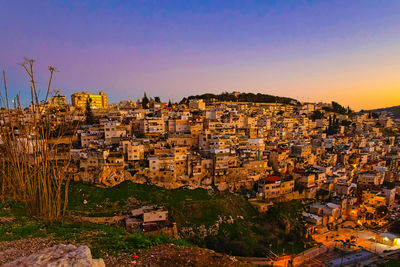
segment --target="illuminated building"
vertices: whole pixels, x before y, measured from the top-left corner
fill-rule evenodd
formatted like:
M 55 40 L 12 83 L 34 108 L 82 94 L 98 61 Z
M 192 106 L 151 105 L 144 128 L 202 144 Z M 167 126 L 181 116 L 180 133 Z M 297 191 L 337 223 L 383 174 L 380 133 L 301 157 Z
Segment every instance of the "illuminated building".
M 380 206 L 385 206 L 386 204 L 386 199 L 384 195 L 380 192 L 371 190 L 371 191 L 364 190 L 362 193 L 363 204 L 367 206 L 370 206 L 376 208 Z
M 396 247 L 400 247 L 400 236 L 397 234 L 389 232 L 382 232 L 384 233 L 379 233 L 377 236 L 377 241 L 385 245 Z
M 88 100 L 90 103 L 91 108 L 98 109 L 102 108 L 106 108 L 108 107 L 107 96 L 103 91 L 100 91 L 99 94 L 91 94 L 87 92 L 75 93 L 71 95 L 71 101 L 73 106 L 80 109 L 85 109 L 85 107 Z
M 193 99 L 189 101 L 189 107 L 190 109 L 194 109 L 205 110 L 206 105 L 205 104 L 203 100 L 201 99 Z
M 51 97 L 50 97 L 48 102 L 50 105 L 57 106 L 65 106 L 67 105 L 67 101 L 65 96 L 61 95 L 57 94 L 59 95 L 55 95 Z

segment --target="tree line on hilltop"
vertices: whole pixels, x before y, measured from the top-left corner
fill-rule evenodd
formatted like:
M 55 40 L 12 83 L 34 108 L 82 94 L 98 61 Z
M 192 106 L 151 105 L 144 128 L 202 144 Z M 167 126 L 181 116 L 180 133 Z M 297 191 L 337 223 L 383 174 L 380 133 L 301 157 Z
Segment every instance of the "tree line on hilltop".
M 188 96 L 183 98 L 180 103 L 187 103 L 193 99 L 202 99 L 206 101 L 210 101 L 210 100 L 214 99 L 218 101 L 246 102 L 263 103 L 271 103 L 294 104 L 300 103 L 294 99 L 286 97 L 282 97 L 265 94 L 257 93 L 258 94 L 250 93 L 236 93 L 238 94 L 232 93 L 224 92 L 220 94 L 204 93 L 206 94 Z

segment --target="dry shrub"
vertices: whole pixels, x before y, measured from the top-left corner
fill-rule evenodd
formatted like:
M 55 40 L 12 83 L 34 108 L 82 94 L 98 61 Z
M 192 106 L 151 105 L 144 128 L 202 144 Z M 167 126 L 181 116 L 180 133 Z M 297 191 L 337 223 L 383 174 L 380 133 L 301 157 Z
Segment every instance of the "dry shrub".
M 34 74 L 34 60 L 26 59 L 21 65 L 29 78 L 32 104 L 27 108 L 23 109 L 20 104 L 19 97 L 10 102 L 8 97 L 6 76 L 3 70 L 4 96 L 0 94 L 1 104 L 0 130 L 1 164 L 0 176 L 1 190 L 1 202 L 15 201 L 27 204 L 29 216 L 38 217 L 48 220 L 60 220 L 65 212 L 68 200 L 68 188 L 70 177 L 68 170 L 70 163 L 70 153 L 71 143 L 63 144 L 59 141 L 65 137 L 66 124 L 59 126 L 55 132 L 57 114 L 48 110 L 45 104 L 48 99 L 53 78 L 56 68 L 48 66 L 50 74 L 45 100 L 40 102 Z

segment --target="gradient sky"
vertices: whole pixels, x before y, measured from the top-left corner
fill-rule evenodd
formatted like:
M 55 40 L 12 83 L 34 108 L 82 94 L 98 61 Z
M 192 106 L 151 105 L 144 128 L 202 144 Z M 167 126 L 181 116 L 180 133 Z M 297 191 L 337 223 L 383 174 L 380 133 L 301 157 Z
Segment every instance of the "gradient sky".
M 160 96 L 163 101 L 170 99 L 177 101 L 184 96 L 208 92 L 237 91 L 250 91 L 297 98 L 302 101 L 329 102 L 334 100 L 355 110 L 400 105 L 400 1 L 266 1 L 224 1 L 220 0 L 208 1 L 92 1 L 0 0 L 0 70 L 6 70 L 9 88 L 12 94 L 20 92 L 25 103 L 29 101 L 28 79 L 18 64 L 26 57 L 37 59 L 37 80 L 43 89 L 47 82 L 47 65 L 55 65 L 59 70 L 54 79 L 54 87 L 61 88 L 63 94 L 69 97 L 71 93 L 84 90 L 96 92 L 102 90 L 109 94 L 110 100 L 116 102 L 122 99 L 138 99 L 146 91 L 149 96 Z

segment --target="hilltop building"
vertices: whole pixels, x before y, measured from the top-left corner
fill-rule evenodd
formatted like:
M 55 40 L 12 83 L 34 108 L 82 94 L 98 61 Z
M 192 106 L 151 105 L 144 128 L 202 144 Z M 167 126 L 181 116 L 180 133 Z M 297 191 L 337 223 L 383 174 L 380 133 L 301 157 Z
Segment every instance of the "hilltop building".
M 51 97 L 50 97 L 48 101 L 49 105 L 56 106 L 60 106 L 58 107 L 65 106 L 67 105 L 67 101 L 65 96 L 58 94 L 56 95 L 55 95 Z
M 97 109 L 106 108 L 108 107 L 107 95 L 102 91 L 100 91 L 99 94 L 93 94 L 86 92 L 77 93 L 73 93 L 71 96 L 71 102 L 74 107 L 80 109 L 84 109 L 88 100 L 89 100 L 91 108 Z

